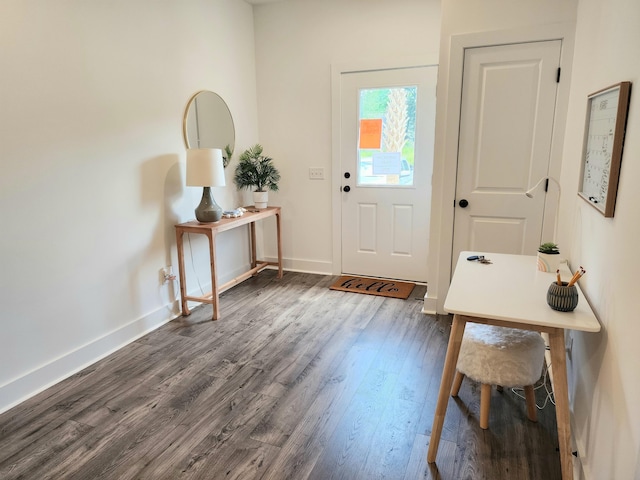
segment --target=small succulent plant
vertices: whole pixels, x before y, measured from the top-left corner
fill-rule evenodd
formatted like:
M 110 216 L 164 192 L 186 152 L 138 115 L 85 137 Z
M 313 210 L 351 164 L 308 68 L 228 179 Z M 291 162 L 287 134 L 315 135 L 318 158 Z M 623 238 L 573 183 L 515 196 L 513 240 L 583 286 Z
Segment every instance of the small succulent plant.
M 551 254 L 559 254 L 558 245 L 552 242 L 548 242 L 540 245 L 538 250 L 540 253 Z

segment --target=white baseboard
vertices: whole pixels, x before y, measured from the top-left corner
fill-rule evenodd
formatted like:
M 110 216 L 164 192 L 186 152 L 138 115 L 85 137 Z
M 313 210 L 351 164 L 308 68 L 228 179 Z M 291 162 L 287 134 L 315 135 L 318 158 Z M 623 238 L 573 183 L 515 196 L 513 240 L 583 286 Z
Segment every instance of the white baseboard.
M 333 275 L 332 270 L 333 266 L 332 262 L 326 261 L 319 261 L 296 259 L 283 259 L 283 269 L 290 271 L 324 275 Z M 265 257 L 265 260 L 271 262 L 277 262 L 277 257 Z
M 422 311 L 422 313 L 433 315 L 437 315 L 437 298 L 433 297 L 429 297 L 427 292 L 424 297 L 424 303 Z
M 575 419 L 572 411 L 570 420 L 571 424 L 572 443 L 572 447 L 577 452 L 577 456 L 573 458 L 573 476 L 574 480 L 592 480 L 593 478 L 589 465 L 583 464 L 582 459 L 585 454 L 586 450 L 583 440 L 577 437 L 576 434 L 577 430 L 575 424 Z
M 0 413 L 7 411 L 22 402 L 89 366 L 179 316 L 178 301 L 166 305 L 105 335 L 59 357 L 5 384 L 0 387 Z

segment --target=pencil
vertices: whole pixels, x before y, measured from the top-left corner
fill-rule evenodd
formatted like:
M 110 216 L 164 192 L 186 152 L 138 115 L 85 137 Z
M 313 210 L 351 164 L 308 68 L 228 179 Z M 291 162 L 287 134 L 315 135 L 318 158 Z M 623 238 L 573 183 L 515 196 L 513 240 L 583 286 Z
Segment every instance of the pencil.
M 580 270 L 576 272 L 576 273 L 569 283 L 568 286 L 572 286 L 587 272 L 581 267 L 580 266 Z
M 557 285 L 561 286 L 562 284 L 560 273 L 559 269 L 558 268 L 556 272 L 557 278 Z
M 573 285 L 576 282 L 579 277 L 581 270 L 582 267 L 579 267 L 581 268 L 577 270 L 572 277 L 569 282 L 569 286 Z

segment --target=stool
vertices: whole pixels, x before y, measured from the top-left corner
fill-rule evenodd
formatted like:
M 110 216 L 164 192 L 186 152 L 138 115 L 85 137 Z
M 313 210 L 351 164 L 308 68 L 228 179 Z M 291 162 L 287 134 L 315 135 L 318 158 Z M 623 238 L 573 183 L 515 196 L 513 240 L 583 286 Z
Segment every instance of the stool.
M 540 378 L 544 361 L 545 343 L 538 332 L 479 324 L 468 322 L 465 329 L 457 365 L 457 371 L 451 392 L 452 396 L 457 397 L 463 378 L 467 376 L 481 384 L 480 425 L 481 429 L 488 429 L 491 389 L 492 385 L 511 387 L 524 386 L 528 418 L 532 421 L 537 421 L 536 403 L 533 386 Z

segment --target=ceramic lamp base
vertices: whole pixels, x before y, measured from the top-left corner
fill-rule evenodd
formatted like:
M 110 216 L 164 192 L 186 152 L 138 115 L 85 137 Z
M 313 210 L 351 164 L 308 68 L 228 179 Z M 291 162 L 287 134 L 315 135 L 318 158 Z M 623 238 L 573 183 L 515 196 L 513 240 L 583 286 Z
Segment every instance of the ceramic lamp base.
M 195 215 L 197 220 L 202 223 L 214 223 L 218 221 L 222 218 L 222 209 L 215 201 L 211 193 L 211 187 L 204 187 L 201 202 L 195 210 Z

